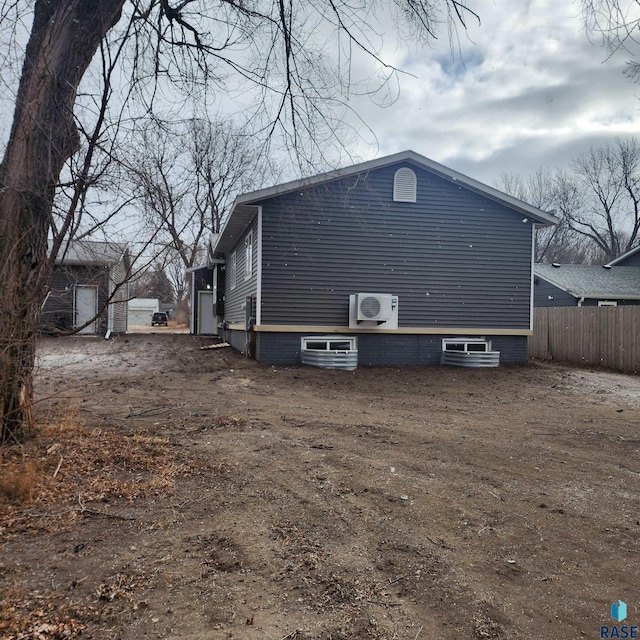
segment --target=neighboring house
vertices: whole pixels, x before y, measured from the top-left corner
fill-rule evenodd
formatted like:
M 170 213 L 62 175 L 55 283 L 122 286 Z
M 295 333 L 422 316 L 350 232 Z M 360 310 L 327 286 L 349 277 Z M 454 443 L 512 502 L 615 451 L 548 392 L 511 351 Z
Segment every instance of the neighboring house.
M 105 335 L 127 331 L 127 312 L 129 264 L 128 250 L 126 244 L 86 241 L 73 241 L 63 255 L 59 255 L 54 264 L 50 286 L 43 304 L 41 314 L 41 322 L 44 330 L 61 330 L 65 331 L 80 327 L 79 333 Z
M 606 265 L 608 266 L 640 267 L 640 244 L 638 246 L 628 251 Z
M 503 362 L 526 362 L 528 337 L 532 332 L 532 251 L 536 226 L 558 222 L 552 215 L 436 163 L 410 150 L 391 156 L 239 196 L 220 234 L 214 239 L 213 252 L 225 261 L 224 314 L 215 313 L 224 320 L 222 334 L 233 346 L 263 362 L 277 364 L 299 364 L 302 338 L 338 334 L 357 338 L 358 360 L 363 365 L 419 365 L 440 363 L 444 340 L 465 337 L 487 342 Z
M 160 311 L 160 303 L 158 298 L 145 298 L 137 297 L 128 300 L 128 326 L 151 326 L 151 321 L 153 313 Z
M 640 304 L 640 266 L 611 266 L 620 261 L 622 257 L 607 265 L 580 265 L 536 264 L 534 268 L 534 307 L 575 306 L 602 306 L 635 305 Z

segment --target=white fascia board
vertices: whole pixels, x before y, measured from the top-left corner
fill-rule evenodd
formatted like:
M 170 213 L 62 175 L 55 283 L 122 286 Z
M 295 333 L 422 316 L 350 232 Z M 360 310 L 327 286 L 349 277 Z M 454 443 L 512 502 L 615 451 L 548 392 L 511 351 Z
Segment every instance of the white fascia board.
M 190 333 L 194 335 L 195 323 L 195 306 L 194 302 L 195 298 L 195 268 L 191 272 L 191 289 L 190 293 L 191 299 L 189 324 L 190 322 Z M 189 272 L 189 270 L 186 271 Z

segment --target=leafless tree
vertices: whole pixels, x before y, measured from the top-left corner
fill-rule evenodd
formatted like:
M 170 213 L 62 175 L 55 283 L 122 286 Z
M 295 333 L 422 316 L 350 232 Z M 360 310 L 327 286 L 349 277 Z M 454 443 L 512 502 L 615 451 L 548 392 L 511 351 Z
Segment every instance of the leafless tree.
M 458 0 L 397 0 L 371 4 L 337 0 L 300 3 L 289 0 L 259 0 L 249 3 L 238 0 L 183 0 L 172 4 L 171 0 L 17 0 L 0 4 L 0 33 L 12 35 L 32 18 L 22 65 L 11 131 L 0 167 L 0 279 L 3 289 L 0 299 L 0 441 L 20 439 L 33 423 L 32 383 L 38 315 L 51 269 L 46 241 L 55 224 L 53 205 L 64 169 L 78 152 L 81 131 L 75 110 L 81 102 L 88 105 L 95 96 L 78 101 L 78 88 L 97 51 L 102 53 L 97 64 L 110 71 L 100 89 L 109 98 L 117 88 L 113 78 L 118 71 L 118 85 L 128 76 L 131 80 L 118 94 L 115 111 L 138 108 L 139 115 L 156 110 L 167 83 L 174 81 L 205 102 L 213 95 L 238 95 L 250 85 L 261 93 L 251 101 L 253 121 L 278 146 L 296 151 L 307 149 L 312 160 L 323 155 L 322 145 L 312 141 L 340 140 L 338 107 L 346 108 L 346 96 L 356 91 L 348 54 L 345 65 L 335 52 L 359 51 L 376 60 L 388 79 L 398 71 L 380 59 L 381 45 L 373 18 L 376 9 L 397 11 L 399 19 L 411 26 L 418 38 L 431 38 L 449 12 L 462 23 L 472 13 Z M 94 147 L 108 151 L 119 131 L 118 118 L 113 118 L 113 128 L 94 122 Z M 77 220 L 72 214 L 57 226 L 58 239 L 64 238 Z M 88 157 L 73 180 L 90 180 L 93 163 Z M 122 67 L 110 64 L 120 59 Z
M 570 172 L 559 173 L 556 183 L 557 198 L 561 203 L 563 217 L 571 229 L 592 241 L 601 252 L 605 261 L 610 261 L 631 248 L 636 243 L 640 229 L 640 147 L 636 138 L 592 148 L 571 163 Z
M 542 209 L 555 210 L 560 220 L 557 227 L 539 232 L 536 250 L 536 261 L 581 263 L 608 262 L 635 246 L 640 232 L 640 145 L 635 138 L 591 148 L 571 162 L 567 169 L 541 170 L 529 178 L 512 175 L 502 176 L 495 186 Z
M 130 287 L 131 297 L 141 297 L 158 298 L 161 302 L 170 303 L 176 301 L 176 293 L 174 288 L 167 273 L 166 268 L 162 263 L 157 263 L 137 277 Z
M 189 307 L 189 302 L 187 295 L 189 292 L 189 280 L 182 261 L 177 255 L 172 255 L 168 252 L 165 268 L 167 276 L 173 287 L 175 292 L 176 303 L 180 305 L 184 305 L 187 310 Z
M 585 23 L 589 32 L 603 38 L 611 53 L 618 52 L 625 52 L 632 58 L 627 62 L 626 76 L 635 81 L 640 81 L 640 63 L 633 59 L 640 41 L 640 2 L 636 0 L 581 0 Z
M 204 259 L 209 233 L 218 231 L 222 221 L 235 196 L 239 193 L 259 187 L 263 180 L 267 166 L 259 144 L 252 135 L 235 127 L 230 121 L 211 122 L 206 119 L 192 119 L 169 126 L 164 123 L 152 123 L 144 132 L 137 150 L 131 152 L 131 165 L 130 172 L 132 187 L 143 213 L 143 223 L 153 240 L 152 245 L 157 256 L 168 265 L 175 278 L 176 289 L 182 289 L 180 271 L 193 266 Z
M 559 224 L 541 228 L 536 231 L 535 253 L 534 258 L 536 262 L 582 263 L 589 261 L 589 246 L 585 239 L 570 228 L 567 218 L 562 214 L 566 207 L 559 197 L 558 188 L 558 175 L 549 168 L 539 170 L 527 177 L 512 173 L 502 174 L 494 184 L 497 188 L 542 210 L 553 212 L 559 216 Z M 570 207 L 570 202 L 565 204 Z
M 19 438 L 32 423 L 32 372 L 35 354 L 35 335 L 39 320 L 39 310 L 44 297 L 51 268 L 47 253 L 47 237 L 53 225 L 53 202 L 58 181 L 66 161 L 78 149 L 79 135 L 73 116 L 77 87 L 103 38 L 120 17 L 122 2 L 83 3 L 78 0 L 72 3 L 36 2 L 30 37 L 26 49 L 11 133 L 0 169 L 0 278 L 4 289 L 0 301 L 0 412 L 2 441 Z M 83 46 L 68 46 L 79 41 Z

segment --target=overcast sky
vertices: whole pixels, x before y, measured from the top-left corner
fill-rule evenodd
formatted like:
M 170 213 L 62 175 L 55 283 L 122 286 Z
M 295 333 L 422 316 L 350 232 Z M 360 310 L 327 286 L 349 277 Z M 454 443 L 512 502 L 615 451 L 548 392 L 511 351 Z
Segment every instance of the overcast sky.
M 446 33 L 442 33 L 437 43 L 429 50 L 416 53 L 396 45 L 395 37 L 385 44 L 385 58 L 416 77 L 402 76 L 399 98 L 393 106 L 381 111 L 365 101 L 357 108 L 376 134 L 381 156 L 408 148 L 490 185 L 503 172 L 513 172 L 526 175 L 543 166 L 563 166 L 590 146 L 640 135 L 640 85 L 630 82 L 622 73 L 633 52 L 620 52 L 610 57 L 602 42 L 586 35 L 578 2 L 560 2 L 554 0 L 471 0 L 467 5 L 477 10 L 482 22 L 469 20 L 468 36 L 459 31 L 460 49 L 452 54 Z M 372 149 L 363 144 L 360 152 L 369 159 L 372 155 Z
M 352 99 L 350 105 L 375 134 L 375 142 L 362 126 L 363 140 L 354 144 L 353 155 L 364 160 L 410 149 L 490 185 L 505 171 L 527 175 L 542 167 L 566 166 L 570 160 L 593 145 L 640 135 L 640 86 L 623 77 L 624 64 L 635 54 L 640 62 L 640 49 L 611 55 L 595 35 L 590 39 L 585 30 L 578 0 L 467 0 L 467 4 L 480 15 L 481 24 L 468 16 L 468 32 L 458 29 L 459 42 L 452 47 L 445 28 L 440 29 L 438 40 L 425 50 L 415 46 L 410 51 L 398 37 L 392 20 L 373 31 L 380 32 L 381 58 L 406 72 L 401 76 L 399 93 L 393 106 L 382 109 L 369 99 Z M 4 142 L 9 129 L 13 93 L 6 84 L 1 89 L 0 139 Z M 354 62 L 361 79 L 374 85 L 377 70 L 370 59 L 363 56 Z

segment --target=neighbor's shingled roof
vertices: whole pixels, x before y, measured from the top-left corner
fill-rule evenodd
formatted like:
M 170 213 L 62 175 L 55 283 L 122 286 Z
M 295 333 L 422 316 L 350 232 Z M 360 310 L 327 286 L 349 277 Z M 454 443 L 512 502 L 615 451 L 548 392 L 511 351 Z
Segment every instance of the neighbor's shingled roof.
M 83 240 L 81 241 L 72 241 L 69 245 L 67 249 L 61 248 L 60 252 L 56 258 L 56 264 L 75 265 L 113 265 L 119 263 L 122 259 L 127 248 L 127 245 L 123 243 L 90 241 Z M 50 241 L 49 246 L 50 251 L 52 243 Z
M 597 265 L 567 265 L 535 264 L 533 273 L 577 298 L 604 299 L 640 299 L 640 267 L 605 267 Z

